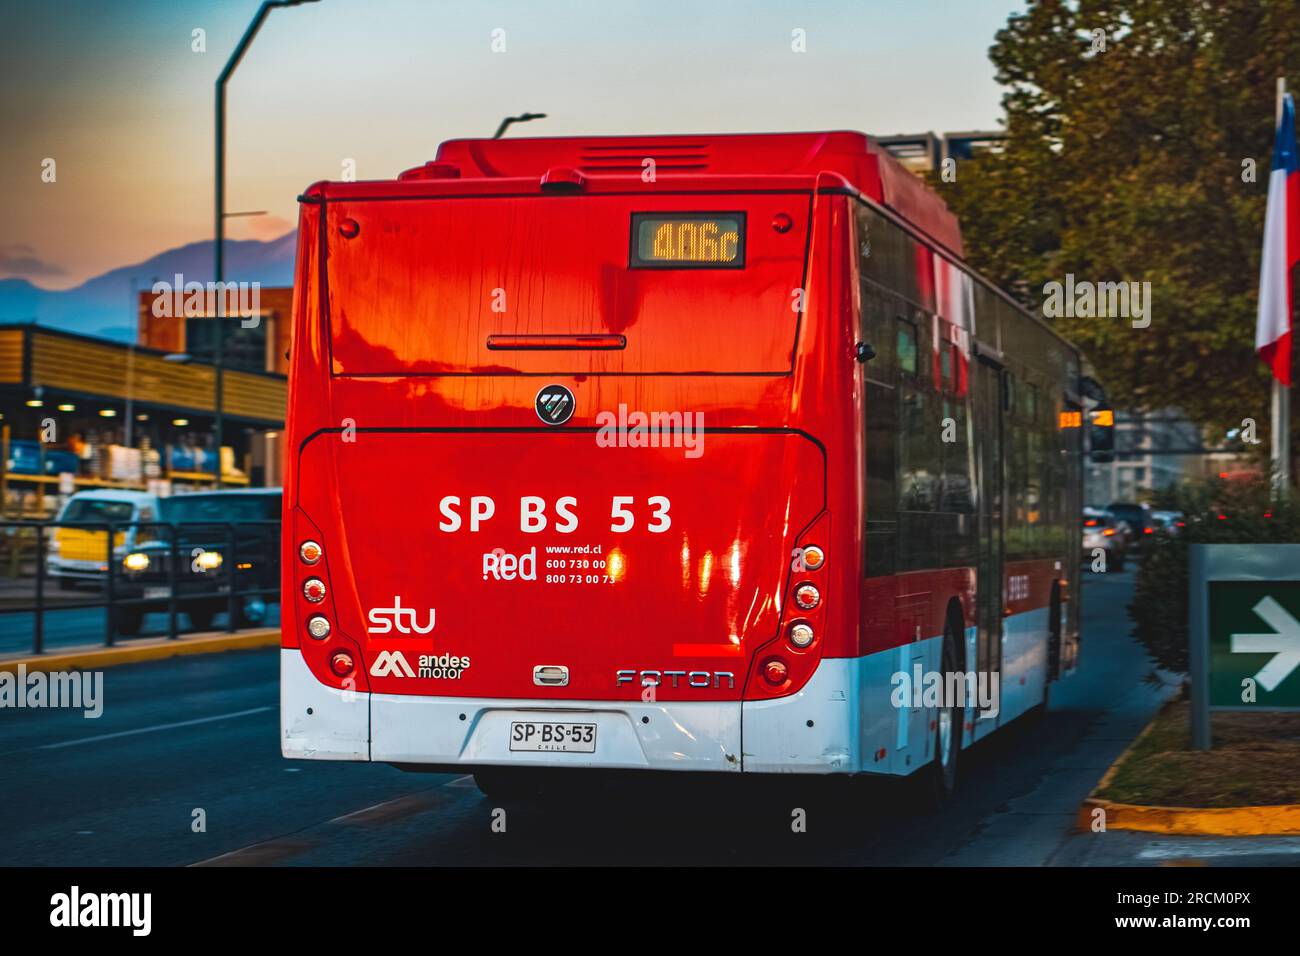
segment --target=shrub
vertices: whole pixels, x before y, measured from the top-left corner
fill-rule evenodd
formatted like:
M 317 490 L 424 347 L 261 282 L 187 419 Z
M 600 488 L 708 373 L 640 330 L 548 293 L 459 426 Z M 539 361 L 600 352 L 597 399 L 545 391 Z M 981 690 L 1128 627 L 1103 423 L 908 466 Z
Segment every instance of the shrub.
M 1215 543 L 1300 543 L 1300 499 L 1293 490 L 1283 498 L 1275 499 L 1266 479 L 1189 482 L 1156 494 L 1153 508 L 1183 512 L 1185 524 L 1175 535 L 1160 529 L 1144 543 L 1142 560 L 1137 573 L 1134 600 L 1127 609 L 1135 627 L 1134 634 L 1158 668 L 1183 674 L 1189 670 L 1188 573 L 1188 545 Z M 1147 679 L 1157 681 L 1154 671 Z

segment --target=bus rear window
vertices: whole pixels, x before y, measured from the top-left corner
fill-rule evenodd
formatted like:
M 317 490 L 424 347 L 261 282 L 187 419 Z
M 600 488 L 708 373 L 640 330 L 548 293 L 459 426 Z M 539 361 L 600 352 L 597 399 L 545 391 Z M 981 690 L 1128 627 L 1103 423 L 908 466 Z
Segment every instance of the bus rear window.
M 728 195 L 726 213 L 708 196 L 625 197 L 621 196 L 460 197 L 328 203 L 327 295 L 333 371 L 336 375 L 407 375 L 561 373 L 785 373 L 790 371 L 798 323 L 791 297 L 803 286 L 810 198 L 806 193 Z

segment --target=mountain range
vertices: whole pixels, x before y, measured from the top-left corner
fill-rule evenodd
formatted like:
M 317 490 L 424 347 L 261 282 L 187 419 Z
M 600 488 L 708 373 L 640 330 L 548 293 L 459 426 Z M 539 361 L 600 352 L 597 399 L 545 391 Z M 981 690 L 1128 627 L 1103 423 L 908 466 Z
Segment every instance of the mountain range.
M 204 240 L 173 248 L 140 263 L 111 270 L 70 289 L 54 291 L 42 289 L 21 278 L 0 279 L 0 323 L 29 322 L 73 332 L 126 342 L 135 341 L 138 293 L 149 289 L 158 279 L 172 284 L 178 272 L 186 281 L 209 282 L 213 277 L 213 241 Z M 292 285 L 296 235 L 295 231 L 273 240 L 225 240 L 225 280 L 231 281 L 259 282 L 266 287 Z

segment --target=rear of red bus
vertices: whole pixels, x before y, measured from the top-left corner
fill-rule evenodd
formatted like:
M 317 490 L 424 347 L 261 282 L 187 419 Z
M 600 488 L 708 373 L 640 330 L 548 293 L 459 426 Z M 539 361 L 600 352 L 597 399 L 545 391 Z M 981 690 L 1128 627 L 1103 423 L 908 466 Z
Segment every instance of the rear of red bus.
M 844 177 L 820 167 L 865 161 L 864 137 L 837 133 L 736 137 L 447 142 L 434 162 L 388 182 L 315 184 L 301 199 L 288 421 L 282 661 L 282 750 L 286 757 L 375 761 L 440 768 L 569 767 L 720 771 L 855 770 L 859 723 L 849 686 L 815 687 L 824 662 L 859 654 L 861 431 L 855 395 L 854 256 Z

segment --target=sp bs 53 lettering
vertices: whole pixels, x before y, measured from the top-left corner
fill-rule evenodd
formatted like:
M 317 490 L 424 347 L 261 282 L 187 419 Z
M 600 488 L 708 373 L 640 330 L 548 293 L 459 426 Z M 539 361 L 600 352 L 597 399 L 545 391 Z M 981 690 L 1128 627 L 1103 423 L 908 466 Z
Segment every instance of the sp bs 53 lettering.
M 640 501 L 634 496 L 615 495 L 606 504 L 590 506 L 591 520 L 608 520 L 608 531 L 623 534 L 641 526 L 651 533 L 664 533 L 671 528 L 670 501 L 666 496 L 655 495 Z M 538 496 L 520 496 L 517 511 L 519 530 L 524 533 L 539 533 L 549 530 L 569 535 L 579 529 L 585 509 L 574 496 L 563 496 L 552 502 Z M 459 495 L 440 498 L 439 508 L 442 518 L 438 526 L 441 532 L 454 533 L 467 527 L 472 534 L 490 526 L 498 512 L 496 501 L 490 496 L 471 496 L 466 504 Z

